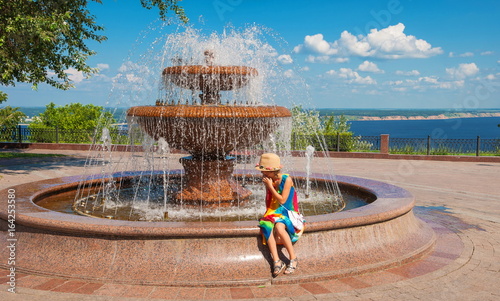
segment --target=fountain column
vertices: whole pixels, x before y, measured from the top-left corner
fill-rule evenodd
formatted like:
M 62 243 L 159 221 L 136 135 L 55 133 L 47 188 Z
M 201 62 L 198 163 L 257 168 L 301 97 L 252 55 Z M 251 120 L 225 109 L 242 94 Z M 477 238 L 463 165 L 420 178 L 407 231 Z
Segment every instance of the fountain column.
M 243 200 L 247 199 L 251 194 L 251 192 L 237 183 L 232 177 L 235 158 L 227 156 L 223 159 L 198 158 L 190 156 L 181 158 L 180 161 L 184 168 L 185 172 L 185 188 L 175 196 L 179 202 L 186 203 L 201 203 L 205 205 L 227 206 L 231 206 L 234 201 Z

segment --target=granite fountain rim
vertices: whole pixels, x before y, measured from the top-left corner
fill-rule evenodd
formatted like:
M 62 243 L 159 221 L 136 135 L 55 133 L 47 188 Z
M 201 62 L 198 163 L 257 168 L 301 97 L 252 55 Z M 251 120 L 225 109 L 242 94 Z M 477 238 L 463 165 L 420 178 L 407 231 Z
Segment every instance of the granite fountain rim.
M 58 212 L 39 206 L 33 201 L 48 194 L 58 193 L 75 189 L 82 178 L 82 175 L 49 179 L 22 184 L 6 188 L 0 191 L 2 195 L 7 194 L 11 189 L 15 189 L 15 223 L 22 225 L 40 229 L 70 234 L 75 233 L 82 235 L 114 236 L 143 238 L 166 237 L 203 237 L 207 238 L 224 237 L 255 236 L 259 235 L 258 221 L 206 222 L 167 222 L 129 221 L 95 218 Z M 370 225 L 394 219 L 411 211 L 415 203 L 415 198 L 411 193 L 400 187 L 383 182 L 357 177 L 338 175 L 334 177 L 340 185 L 367 192 L 376 196 L 376 200 L 364 206 L 339 212 L 306 217 L 306 227 L 305 232 L 313 232 Z M 9 220 L 7 197 L 1 199 L 0 219 Z M 319 174 L 311 174 L 312 178 L 322 178 L 330 180 L 333 175 Z M 257 175 L 252 171 L 245 170 L 248 175 Z M 235 175 L 242 174 L 240 170 L 235 171 Z M 119 172 L 122 176 L 126 174 Z

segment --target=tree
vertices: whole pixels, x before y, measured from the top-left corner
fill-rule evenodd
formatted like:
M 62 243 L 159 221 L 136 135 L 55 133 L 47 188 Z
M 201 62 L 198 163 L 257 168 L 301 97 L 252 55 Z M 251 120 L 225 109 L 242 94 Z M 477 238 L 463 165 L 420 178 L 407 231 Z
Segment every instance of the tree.
M 103 127 L 107 127 L 116 122 L 111 112 L 105 111 L 103 107 L 90 104 L 86 105 L 79 103 L 72 103 L 58 107 L 52 102 L 46 106 L 46 110 L 34 118 L 32 123 L 29 124 L 29 128 L 32 133 L 32 139 L 36 142 L 54 142 L 54 136 L 55 130 L 60 135 L 59 142 L 69 142 L 74 143 L 91 142 L 93 137 L 102 130 Z
M 40 126 L 52 129 L 56 128 L 56 127 L 62 130 L 92 130 L 99 126 L 108 126 L 112 123 L 116 122 L 111 112 L 105 111 L 103 107 L 90 104 L 86 105 L 82 105 L 81 103 L 72 103 L 57 107 L 52 101 L 50 104 L 46 105 L 46 110 L 35 117 L 31 125 Z
M 19 111 L 19 109 L 20 108 L 7 106 L 3 108 L 0 108 L 0 129 L 4 129 L 6 128 L 11 129 L 16 127 L 26 116 L 23 112 Z M 0 100 L 0 105 L 1 103 L 5 100 Z
M 340 115 L 337 119 L 334 115 L 329 115 L 331 116 L 325 116 L 323 119 L 322 134 L 330 134 L 345 133 L 350 132 L 350 125 L 347 119 L 344 115 Z
M 74 86 L 65 71 L 72 67 L 88 76 L 98 71 L 86 64 L 88 57 L 95 54 L 85 43 L 89 40 L 101 42 L 107 39 L 101 32 L 104 28 L 96 24 L 95 18 L 87 8 L 89 1 L 101 3 L 101 0 L 76 0 L 67 1 L 63 0 L 0 0 L 0 85 L 14 86 L 17 82 L 31 83 L 35 90 L 40 83 L 46 83 L 59 89 L 66 90 Z M 188 21 L 182 8 L 176 4 L 179 0 L 141 0 L 142 6 L 148 9 L 158 7 L 161 20 L 166 20 L 169 11 L 173 11 L 184 22 Z M 0 91 L 0 100 L 7 100 L 7 95 Z
M 315 134 L 320 130 L 321 124 L 318 111 L 310 110 L 306 110 L 301 107 L 303 106 L 295 106 L 291 109 L 292 119 L 292 133 L 303 135 L 311 135 Z
M 0 140 L 10 140 L 9 136 L 12 137 L 12 132 L 16 127 L 26 116 L 23 112 L 19 111 L 19 108 L 15 107 L 6 106 L 6 107 L 0 109 Z M 0 104 L 6 100 L 0 100 Z
M 300 106 L 296 106 L 291 109 L 292 117 L 292 138 L 293 142 L 292 146 L 297 150 L 304 149 L 309 145 L 314 146 L 316 150 L 331 150 L 350 151 L 356 148 L 360 145 L 360 137 L 355 137 L 350 130 L 350 125 L 346 117 L 342 115 L 335 119 L 334 115 L 321 117 L 318 111 L 312 110 L 305 110 Z

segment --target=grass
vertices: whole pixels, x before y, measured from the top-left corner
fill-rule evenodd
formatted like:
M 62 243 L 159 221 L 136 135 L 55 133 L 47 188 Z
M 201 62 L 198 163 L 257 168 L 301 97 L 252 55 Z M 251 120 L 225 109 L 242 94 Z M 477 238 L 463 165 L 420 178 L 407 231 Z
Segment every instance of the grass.
M 48 157 L 63 157 L 67 155 L 57 154 L 44 154 L 28 153 L 8 152 L 0 152 L 0 159 L 4 159 L 21 158 L 29 158 Z

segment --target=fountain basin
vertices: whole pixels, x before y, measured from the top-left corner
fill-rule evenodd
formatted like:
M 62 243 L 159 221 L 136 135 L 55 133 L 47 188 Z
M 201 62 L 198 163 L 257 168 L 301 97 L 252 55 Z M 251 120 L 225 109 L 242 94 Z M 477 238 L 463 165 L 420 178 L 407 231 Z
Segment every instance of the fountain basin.
M 203 65 L 186 65 L 184 66 L 174 66 L 165 68 L 162 73 L 166 81 L 169 81 L 180 87 L 193 90 L 210 91 L 218 92 L 219 91 L 227 91 L 240 88 L 246 85 L 251 78 L 259 74 L 255 68 L 244 66 L 225 66 Z
M 164 138 L 171 148 L 181 149 L 195 156 L 216 157 L 222 158 L 232 150 L 236 148 L 246 148 L 265 140 L 278 126 L 282 122 L 282 118 L 288 118 L 292 116 L 288 108 L 277 106 L 201 106 L 178 105 L 174 106 L 141 106 L 131 107 L 127 112 L 128 118 L 133 118 L 147 134 L 155 139 Z
M 415 217 L 413 213 L 414 199 L 410 193 L 399 187 L 376 181 L 352 177 L 338 176 L 339 185 L 346 189 L 375 196 L 377 200 L 365 206 L 341 212 L 307 217 L 306 231 L 295 246 L 300 262 L 300 268 L 293 276 L 271 279 L 271 261 L 267 248 L 262 245 L 257 221 L 221 222 L 134 222 L 93 218 L 55 212 L 36 205 L 37 201 L 53 194 L 72 192 L 77 188 L 80 177 L 64 177 L 19 185 L 0 191 L 0 248 L 5 249 L 8 244 L 9 215 L 7 211 L 7 194 L 14 192 L 16 203 L 16 271 L 30 273 L 106 282 L 153 285 L 190 286 L 207 286 L 250 285 L 308 281 L 341 277 L 393 267 L 419 258 L 431 250 L 435 240 L 435 234 L 429 226 Z M 1 268 L 7 268 L 8 252 L 1 252 L 0 261 Z

